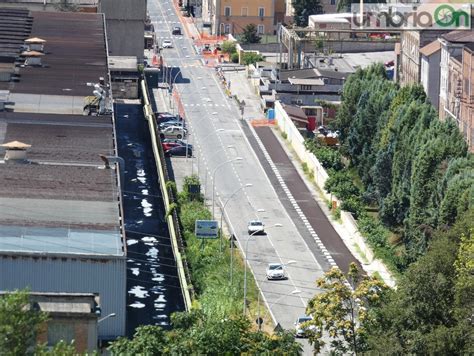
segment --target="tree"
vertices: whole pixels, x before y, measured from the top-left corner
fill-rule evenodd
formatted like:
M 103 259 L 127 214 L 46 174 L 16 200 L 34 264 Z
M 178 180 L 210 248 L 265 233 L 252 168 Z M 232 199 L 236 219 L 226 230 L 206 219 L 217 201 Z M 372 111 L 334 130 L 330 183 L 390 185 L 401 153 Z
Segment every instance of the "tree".
M 310 15 L 314 15 L 323 13 L 323 10 L 319 0 L 294 0 L 292 4 L 294 9 L 294 21 L 297 26 L 304 27 L 308 27 L 308 19 Z
M 224 41 L 222 45 L 222 52 L 230 55 L 236 52 L 236 46 L 235 42 L 231 41 Z
M 241 43 L 245 44 L 258 43 L 260 42 L 261 38 L 257 32 L 257 28 L 255 24 L 248 24 L 248 25 L 244 27 L 241 37 Z
M 374 354 L 386 354 L 389 349 L 391 354 L 462 355 L 472 354 L 474 346 L 471 319 L 473 312 L 474 288 L 472 258 L 473 251 L 472 234 L 474 222 L 474 209 L 462 215 L 454 226 L 447 230 L 437 230 L 426 253 L 408 268 L 399 281 L 398 287 L 386 301 L 372 310 L 373 317 L 367 328 L 367 348 Z
M 219 319 L 208 318 L 202 311 L 196 309 L 189 312 L 180 312 L 172 315 L 172 330 L 166 331 L 157 326 L 143 326 L 136 329 L 133 339 L 120 338 L 108 348 L 114 354 L 141 354 L 148 355 L 171 354 L 212 354 L 239 354 L 243 353 L 252 354 L 268 354 L 279 353 L 298 354 L 301 350 L 301 346 L 295 342 L 294 337 L 288 332 L 277 334 L 272 337 L 265 333 L 252 331 L 250 321 L 242 316 Z
M 29 354 L 42 355 L 54 355 L 71 356 L 76 354 L 73 344 L 68 344 L 64 342 L 60 342 L 51 349 L 48 348 L 44 345 L 36 345 L 35 335 L 40 331 L 41 325 L 48 321 L 48 315 L 33 306 L 27 290 L 22 291 L 16 291 L 0 296 L 0 354 L 5 355 L 21 356 Z
M 14 355 L 25 355 L 29 347 L 35 344 L 35 336 L 38 331 L 41 324 L 47 321 L 47 314 L 32 308 L 27 291 L 16 291 L 3 295 L 0 299 L 0 349 L 2 353 Z
M 313 319 L 306 323 L 308 327 L 313 325 L 313 329 L 309 328 L 309 340 L 314 346 L 315 352 L 319 353 L 325 344 L 324 334 L 328 334 L 332 351 L 337 354 L 346 354 L 350 352 L 356 354 L 365 350 L 366 324 L 370 323 L 372 316 L 371 308 L 382 304 L 389 290 L 387 286 L 380 280 L 372 277 L 362 276 L 353 262 L 349 267 L 348 278 L 352 286 L 348 285 L 345 275 L 337 268 L 333 268 L 317 281 L 317 287 L 323 289 L 322 293 L 318 294 L 309 301 L 306 311 L 307 315 L 311 315 Z

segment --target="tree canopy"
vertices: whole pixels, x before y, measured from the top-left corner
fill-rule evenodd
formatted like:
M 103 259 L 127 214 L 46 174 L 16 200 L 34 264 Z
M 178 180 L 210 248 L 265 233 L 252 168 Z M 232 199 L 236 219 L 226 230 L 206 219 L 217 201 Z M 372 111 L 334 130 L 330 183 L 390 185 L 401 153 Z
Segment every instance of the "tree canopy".
M 319 0 L 294 0 L 292 3 L 294 11 L 294 21 L 297 26 L 304 27 L 308 27 L 308 19 L 310 15 L 323 14 L 323 9 L 321 5 Z
M 172 330 L 166 331 L 157 326 L 143 326 L 136 329 L 133 339 L 121 338 L 114 342 L 109 349 L 114 355 L 131 354 L 140 354 L 153 355 L 166 354 L 201 355 L 208 354 L 212 355 L 225 354 L 258 354 L 262 353 L 273 354 L 298 354 L 301 350 L 301 345 L 295 342 L 293 335 L 287 332 L 278 333 L 272 336 L 262 332 L 252 331 L 249 319 L 239 316 L 220 319 L 210 319 L 201 311 L 196 309 L 189 312 L 180 312 L 172 315 Z
M 257 28 L 255 24 L 249 24 L 244 27 L 244 28 L 240 38 L 241 42 L 244 44 L 259 43 L 261 39 L 257 31 Z

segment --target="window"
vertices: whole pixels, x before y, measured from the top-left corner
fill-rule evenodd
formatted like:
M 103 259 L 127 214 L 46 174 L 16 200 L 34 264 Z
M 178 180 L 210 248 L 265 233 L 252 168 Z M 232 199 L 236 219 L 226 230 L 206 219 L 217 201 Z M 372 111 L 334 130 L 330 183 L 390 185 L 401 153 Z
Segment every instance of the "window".
M 231 15 L 231 7 L 226 6 L 224 9 L 224 14 L 226 17 L 230 17 Z
M 257 29 L 257 33 L 260 34 L 264 34 L 264 25 L 258 25 Z
M 330 4 L 332 5 L 336 5 L 336 0 L 330 0 Z
M 230 32 L 230 24 L 225 24 L 224 29 L 225 34 L 229 34 Z
M 311 90 L 312 88 L 312 86 L 310 85 L 301 85 L 301 90 Z
M 242 7 L 241 12 L 241 16 L 248 16 L 248 7 Z
M 259 15 L 259 17 L 264 17 L 265 15 L 265 8 L 263 7 L 259 7 L 258 11 Z

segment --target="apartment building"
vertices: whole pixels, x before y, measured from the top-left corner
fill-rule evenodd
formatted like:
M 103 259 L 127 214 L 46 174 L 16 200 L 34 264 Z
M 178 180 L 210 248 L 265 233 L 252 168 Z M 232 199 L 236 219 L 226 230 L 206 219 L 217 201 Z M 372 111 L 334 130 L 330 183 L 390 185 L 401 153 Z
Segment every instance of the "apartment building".
M 211 30 L 213 34 L 221 35 L 226 34 L 238 34 L 242 33 L 245 27 L 250 24 L 254 24 L 257 28 L 258 34 L 276 34 L 278 23 L 283 21 L 284 11 L 284 0 L 260 0 L 257 2 L 246 0 L 203 0 L 203 21 L 211 23 Z
M 440 67 L 440 62 L 441 46 L 440 41 L 436 40 L 420 49 L 421 57 L 421 83 L 433 106 L 437 108 L 439 105 Z
M 445 30 L 424 30 L 420 31 L 402 31 L 400 39 L 400 52 L 399 61 L 396 66 L 398 71 L 397 76 L 401 85 L 405 85 L 419 83 L 421 79 L 421 56 L 420 49 L 437 39 L 441 34 L 448 32 Z
M 462 132 L 461 105 L 461 98 L 463 90 L 463 52 L 465 45 L 474 43 L 474 31 L 453 31 L 443 35 L 439 39 L 441 46 L 440 78 L 439 99 L 439 111 L 440 119 L 444 120 L 449 118 L 455 120 Z

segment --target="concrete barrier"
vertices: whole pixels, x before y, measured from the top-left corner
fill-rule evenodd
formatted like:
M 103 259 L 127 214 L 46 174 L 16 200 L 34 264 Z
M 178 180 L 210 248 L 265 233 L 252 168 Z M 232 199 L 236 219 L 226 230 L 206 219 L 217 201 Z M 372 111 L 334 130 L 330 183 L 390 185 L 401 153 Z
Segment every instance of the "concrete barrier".
M 166 218 L 168 224 L 172 248 L 175 256 L 177 266 L 177 270 L 181 287 L 187 312 L 191 309 L 192 300 L 188 281 L 189 275 L 187 267 L 183 261 L 178 240 L 178 233 L 179 229 L 176 212 L 170 213 L 171 205 L 171 199 L 166 184 L 166 178 L 165 169 L 162 158 L 163 158 L 162 153 L 160 150 L 160 142 L 157 133 L 158 132 L 151 105 L 150 105 L 148 89 L 145 81 L 141 80 L 141 86 L 144 108 L 144 113 L 149 125 L 153 151 L 159 177 L 159 181 L 167 214 Z
M 309 171 L 312 171 L 314 176 L 313 181 L 318 187 L 326 199 L 333 202 L 340 206 L 340 201 L 335 197 L 324 189 L 325 183 L 329 176 L 315 155 L 307 150 L 304 144 L 304 138 L 289 117 L 279 101 L 275 101 L 275 120 L 277 125 L 286 136 L 286 138 L 300 160 L 307 165 Z M 358 247 L 364 255 L 369 264 L 374 260 L 374 253 L 365 241 L 364 237 L 359 233 L 357 223 L 350 212 L 341 211 L 341 222 L 345 229 L 349 232 L 350 238 Z M 361 261 L 363 264 L 365 261 Z

